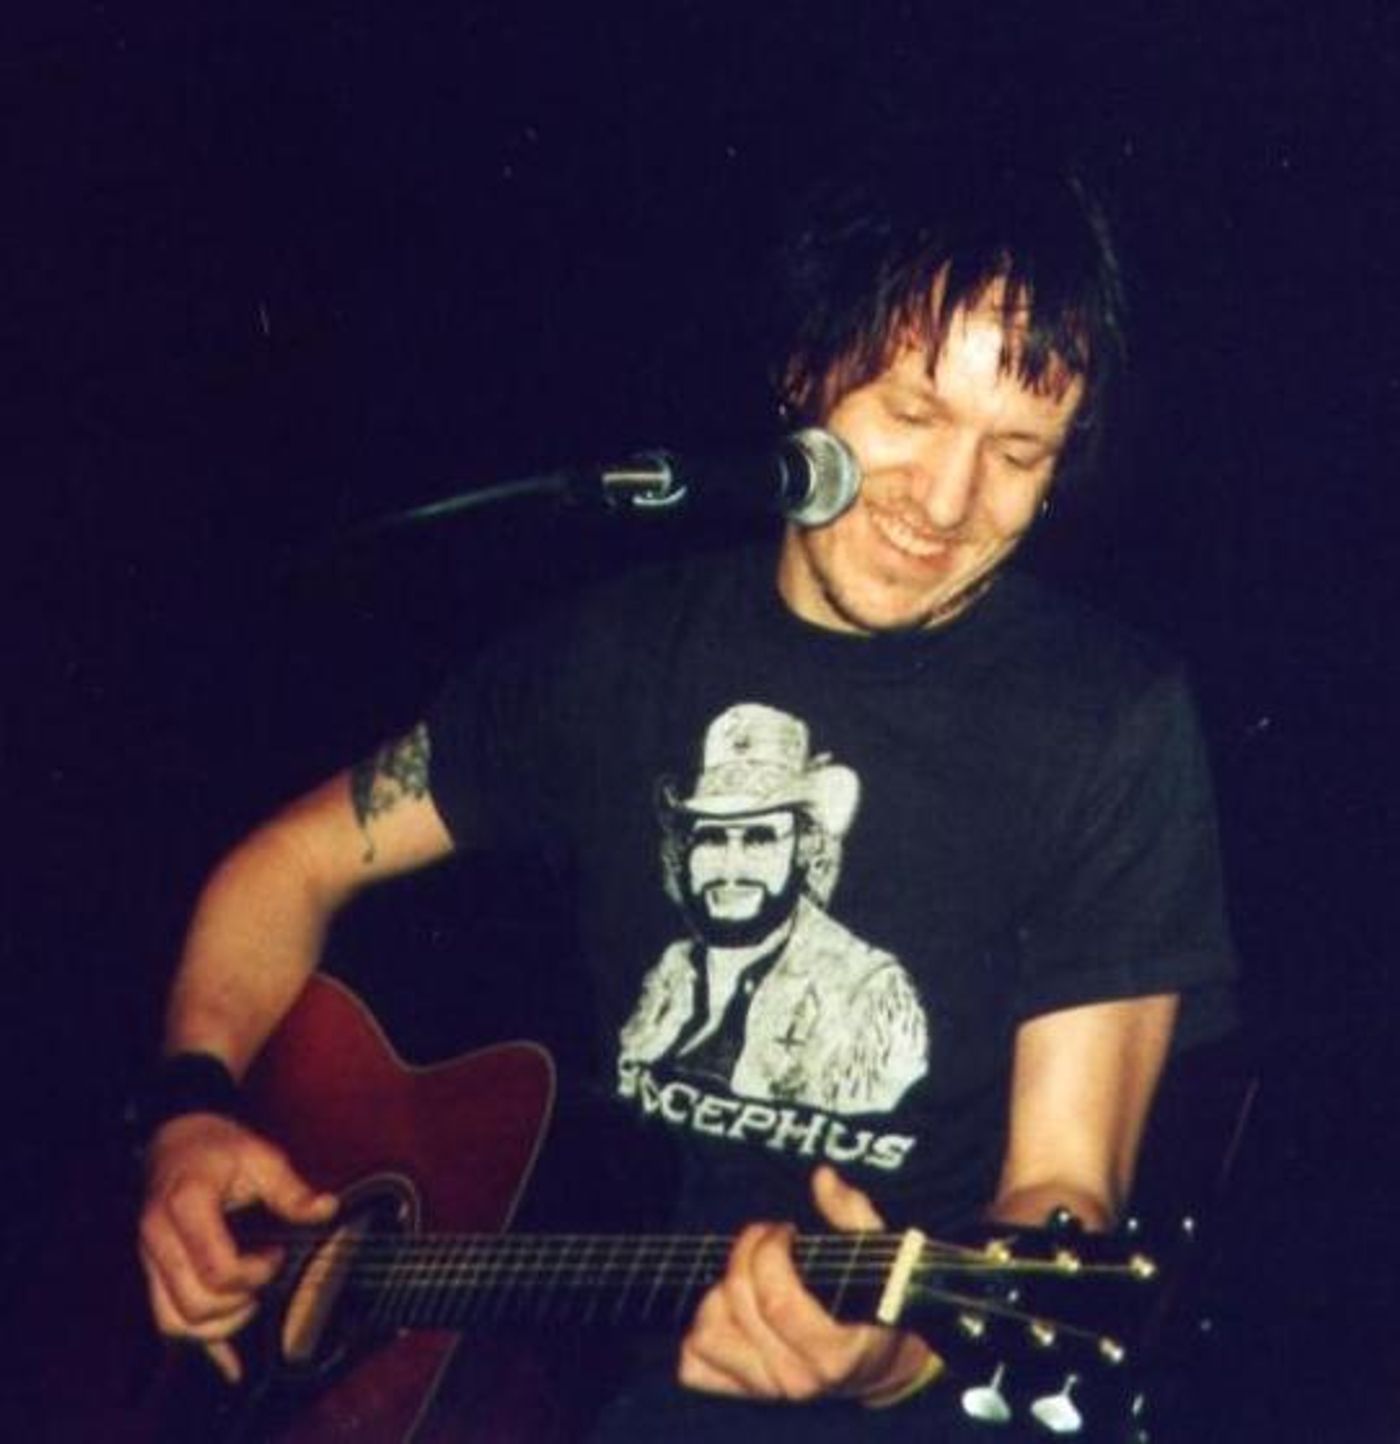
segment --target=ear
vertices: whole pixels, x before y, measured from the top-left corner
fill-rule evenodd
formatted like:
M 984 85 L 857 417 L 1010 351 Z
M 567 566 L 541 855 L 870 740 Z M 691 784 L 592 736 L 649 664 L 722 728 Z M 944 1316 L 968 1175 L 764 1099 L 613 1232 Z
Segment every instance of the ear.
M 792 357 L 771 378 L 779 419 L 784 426 L 798 426 L 815 424 L 820 410 L 818 393 L 820 389 L 809 368 L 797 357 Z

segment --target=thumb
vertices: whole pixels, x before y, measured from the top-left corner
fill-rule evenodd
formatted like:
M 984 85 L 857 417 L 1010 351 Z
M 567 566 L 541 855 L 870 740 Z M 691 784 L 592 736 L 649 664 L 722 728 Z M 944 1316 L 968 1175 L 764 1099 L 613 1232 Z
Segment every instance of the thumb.
M 814 1201 L 823 1218 L 836 1229 L 848 1232 L 881 1230 L 884 1226 L 883 1220 L 866 1194 L 845 1182 L 833 1168 L 823 1164 L 814 1171 L 812 1185 Z
M 316 1190 L 297 1172 L 280 1152 L 270 1149 L 259 1160 L 254 1170 L 257 1195 L 269 1210 L 290 1222 L 299 1223 L 322 1223 L 332 1217 L 338 1206 L 336 1195 Z
M 226 1341 L 216 1341 L 203 1343 L 204 1352 L 226 1383 L 236 1385 L 242 1381 L 243 1375 L 242 1362 L 235 1348 Z

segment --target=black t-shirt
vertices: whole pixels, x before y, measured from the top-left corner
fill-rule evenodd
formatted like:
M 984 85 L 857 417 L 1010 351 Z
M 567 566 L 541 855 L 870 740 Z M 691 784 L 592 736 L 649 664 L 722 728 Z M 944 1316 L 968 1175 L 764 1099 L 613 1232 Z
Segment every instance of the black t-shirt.
M 828 1160 L 872 1195 L 892 1226 L 956 1227 L 986 1204 L 1001 1159 L 1013 1033 L 1027 1017 L 1076 1004 L 1178 990 L 1185 999 L 1177 1040 L 1202 1039 L 1226 1026 L 1232 957 L 1224 920 L 1210 780 L 1181 672 L 1152 645 L 1012 572 L 961 618 L 933 631 L 863 638 L 812 627 L 789 613 L 775 590 L 773 552 L 755 549 L 633 575 L 489 650 L 454 680 L 430 716 L 432 796 L 450 830 L 565 856 L 575 879 L 582 964 L 593 972 L 599 1054 L 618 1104 L 683 1139 L 692 1162 L 686 1224 L 723 1228 L 757 1216 L 803 1217 L 810 1169 Z

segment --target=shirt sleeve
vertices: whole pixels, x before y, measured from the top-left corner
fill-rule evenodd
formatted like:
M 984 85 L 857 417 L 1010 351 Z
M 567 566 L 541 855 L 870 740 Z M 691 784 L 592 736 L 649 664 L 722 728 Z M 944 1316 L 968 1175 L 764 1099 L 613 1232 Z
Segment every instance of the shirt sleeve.
M 503 636 L 452 675 L 427 715 L 431 752 L 429 788 L 435 805 L 458 846 L 531 848 L 549 837 L 561 818 L 568 732 L 561 724 L 561 656 L 566 649 L 561 638 L 540 626 Z
M 1236 967 L 1225 914 L 1218 835 L 1209 769 L 1193 703 L 1183 677 L 1174 671 L 1157 678 L 1113 719 L 1093 745 L 1055 840 L 1047 878 L 1022 924 L 1018 1018 L 1087 1003 L 1180 991 L 1184 1009 L 1176 1032 L 1179 1045 L 1224 1033 L 1233 1021 L 1231 981 Z

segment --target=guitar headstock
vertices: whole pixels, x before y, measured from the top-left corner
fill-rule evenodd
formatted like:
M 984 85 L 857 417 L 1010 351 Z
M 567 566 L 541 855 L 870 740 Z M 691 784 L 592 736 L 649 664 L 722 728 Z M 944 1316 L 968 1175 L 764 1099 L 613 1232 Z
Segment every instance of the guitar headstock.
M 1143 1407 L 1133 1371 L 1137 1336 L 1156 1298 L 1160 1268 L 1135 1230 L 1095 1236 L 1059 1222 L 1041 1229 L 991 1227 L 978 1238 L 951 1243 L 924 1238 L 908 1273 L 900 1319 L 925 1332 L 931 1344 L 966 1381 L 960 1397 L 965 1414 L 989 1425 L 1027 1416 L 1052 1434 L 1079 1434 L 1089 1413 L 1131 1414 Z

